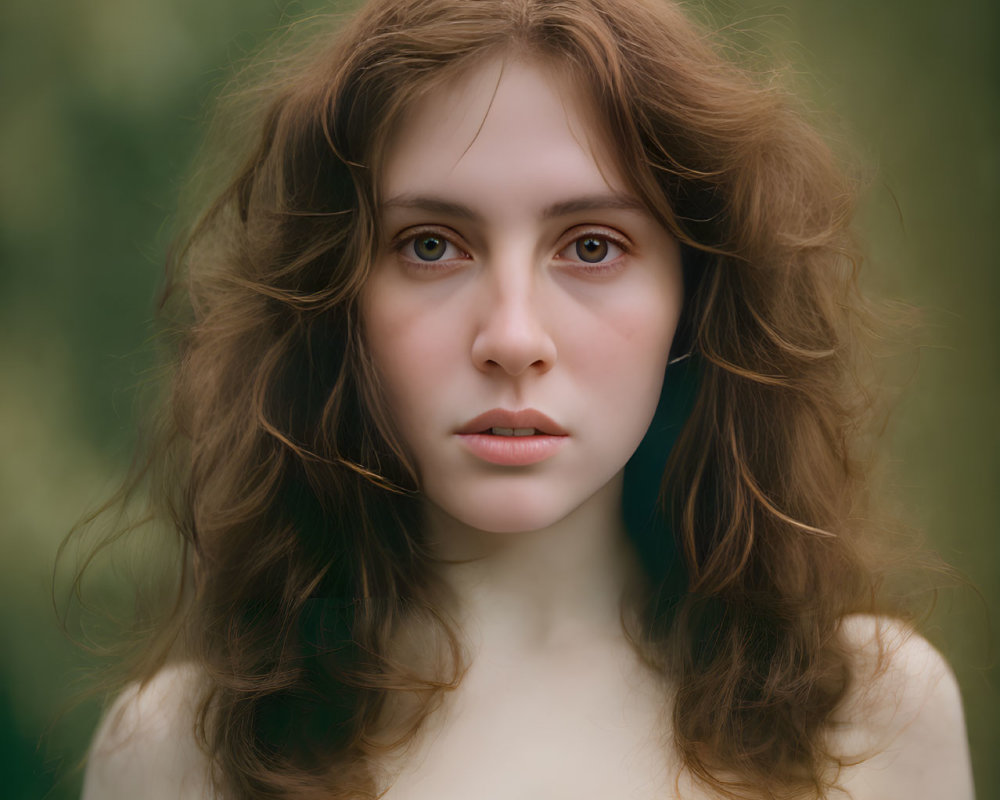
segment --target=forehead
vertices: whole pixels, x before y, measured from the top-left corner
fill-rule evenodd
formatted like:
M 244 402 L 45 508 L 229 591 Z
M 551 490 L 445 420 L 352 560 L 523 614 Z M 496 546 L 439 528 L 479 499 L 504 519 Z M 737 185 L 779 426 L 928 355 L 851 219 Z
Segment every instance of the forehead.
M 382 169 L 383 197 L 451 185 L 457 188 L 483 186 L 502 189 L 519 185 L 567 192 L 624 191 L 624 186 L 591 103 L 564 72 L 534 60 L 496 57 L 415 97 L 401 116 L 390 139 Z

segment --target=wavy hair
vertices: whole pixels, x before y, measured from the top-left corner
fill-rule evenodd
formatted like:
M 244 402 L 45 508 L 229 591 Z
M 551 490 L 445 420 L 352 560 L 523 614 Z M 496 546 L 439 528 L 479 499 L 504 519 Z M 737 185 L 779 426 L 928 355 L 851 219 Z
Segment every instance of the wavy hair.
M 257 110 L 240 125 L 248 143 L 236 172 L 173 253 L 173 294 L 187 310 L 178 333 L 171 391 L 148 467 L 158 477 L 159 501 L 184 545 L 184 580 L 137 673 L 147 679 L 174 650 L 204 666 L 211 688 L 198 722 L 223 790 L 242 798 L 374 796 L 373 766 L 384 751 L 409 741 L 439 699 L 460 681 L 464 665 L 459 635 L 441 617 L 419 524 L 419 485 L 381 403 L 359 320 L 359 296 L 379 244 L 379 170 L 393 130 L 411 103 L 487 55 L 533 58 L 568 73 L 596 114 L 628 185 L 684 247 L 686 284 L 681 339 L 697 360 L 698 392 L 662 477 L 660 543 L 674 541 L 678 559 L 650 564 L 651 580 L 632 639 L 642 655 L 674 685 L 673 738 L 685 766 L 716 791 L 735 797 L 823 796 L 835 782 L 837 757 L 824 748 L 824 733 L 851 682 L 850 655 L 837 633 L 843 615 L 876 608 L 880 578 L 866 547 L 872 525 L 864 520 L 867 468 L 859 456 L 869 405 L 858 366 L 870 319 L 856 285 L 858 259 L 850 228 L 856 190 L 822 139 L 780 85 L 726 60 L 719 46 L 672 3 L 640 0 L 371 0 L 344 24 L 282 62 L 251 93 Z M 442 635 L 423 644 L 435 657 L 418 667 L 392 650 L 402 624 L 419 616 Z M 389 698 L 407 698 L 408 716 L 392 742 L 378 736 Z

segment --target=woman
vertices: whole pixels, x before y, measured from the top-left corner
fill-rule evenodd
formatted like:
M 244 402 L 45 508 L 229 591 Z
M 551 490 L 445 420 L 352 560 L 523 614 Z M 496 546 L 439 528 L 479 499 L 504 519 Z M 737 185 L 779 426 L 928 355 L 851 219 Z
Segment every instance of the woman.
M 858 444 L 867 406 L 857 358 L 870 322 L 855 288 L 851 185 L 786 97 L 727 63 L 675 6 L 644 0 L 378 0 L 275 78 L 247 159 L 178 252 L 192 313 L 182 338 L 162 442 L 150 461 L 184 545 L 177 597 L 93 743 L 84 797 L 751 797 L 972 797 L 960 699 L 948 667 L 882 594 L 876 536 L 863 513 L 866 475 Z

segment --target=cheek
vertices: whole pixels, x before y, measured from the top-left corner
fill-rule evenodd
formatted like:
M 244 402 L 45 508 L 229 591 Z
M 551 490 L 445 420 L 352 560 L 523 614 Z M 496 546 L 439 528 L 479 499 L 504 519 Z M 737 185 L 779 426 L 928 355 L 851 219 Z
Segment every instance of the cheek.
M 578 335 L 566 337 L 563 345 L 570 352 L 579 370 L 587 374 L 598 387 L 610 383 L 626 384 L 637 389 L 646 384 L 659 386 L 668 356 L 679 314 L 678 304 L 674 302 L 658 302 L 648 296 L 634 295 L 623 302 L 604 305 L 587 320 L 569 328 L 578 330 Z
M 429 304 L 415 302 L 411 294 L 376 285 L 371 287 L 363 307 L 363 316 L 366 342 L 390 403 L 390 412 L 400 425 L 407 427 L 413 418 L 424 412 L 439 392 L 443 376 L 449 364 L 455 361 L 454 347 L 459 338 L 449 315 L 431 313 Z
M 591 326 L 589 336 L 570 340 L 578 393 L 589 398 L 590 412 L 601 433 L 603 458 L 616 463 L 633 452 L 646 432 L 659 400 L 671 343 L 679 312 L 679 303 L 657 301 L 655 295 L 632 296 L 630 301 L 603 308 L 599 326 Z

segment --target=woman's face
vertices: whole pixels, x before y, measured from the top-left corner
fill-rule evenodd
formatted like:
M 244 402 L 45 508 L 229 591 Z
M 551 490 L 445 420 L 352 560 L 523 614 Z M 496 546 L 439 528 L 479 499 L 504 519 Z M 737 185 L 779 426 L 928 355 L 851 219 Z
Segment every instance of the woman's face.
M 683 296 L 679 246 L 627 189 L 577 97 L 553 72 L 524 62 L 495 60 L 416 101 L 395 134 L 383 170 L 381 225 L 385 241 L 363 297 L 364 331 L 395 422 L 416 463 L 425 499 L 458 521 L 485 531 L 510 532 L 544 528 L 583 506 L 618 477 L 642 438 L 655 410 Z M 599 493 L 616 503 L 617 492 Z

